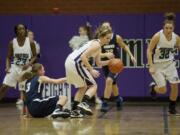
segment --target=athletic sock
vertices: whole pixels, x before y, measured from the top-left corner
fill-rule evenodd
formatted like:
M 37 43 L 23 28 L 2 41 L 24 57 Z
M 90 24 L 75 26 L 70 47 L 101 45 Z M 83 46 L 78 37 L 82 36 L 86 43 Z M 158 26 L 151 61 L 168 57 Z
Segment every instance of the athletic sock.
M 119 94 L 118 96 L 114 96 L 114 98 L 116 101 L 119 97 Z
M 109 99 L 108 98 L 104 98 L 103 101 L 104 103 L 108 103 L 109 101 Z
M 58 109 L 62 110 L 63 108 L 63 106 L 59 104 L 57 104 L 56 107 L 56 109 Z
M 77 105 L 81 102 L 77 101 L 74 101 L 72 106 L 72 110 L 76 110 L 77 109 Z
M 175 107 L 176 105 L 176 101 L 173 101 L 169 100 L 169 108 Z
M 87 95 L 84 96 L 82 101 L 87 103 L 88 105 L 89 103 L 91 98 Z

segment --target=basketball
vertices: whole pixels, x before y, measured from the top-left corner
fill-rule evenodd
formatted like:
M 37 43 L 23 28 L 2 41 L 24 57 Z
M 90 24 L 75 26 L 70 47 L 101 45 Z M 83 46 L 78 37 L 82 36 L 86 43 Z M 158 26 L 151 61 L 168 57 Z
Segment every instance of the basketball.
M 113 58 L 115 59 L 111 59 L 109 62 L 108 66 L 109 70 L 113 73 L 118 73 L 122 72 L 123 68 L 124 70 L 124 65 L 122 61 L 120 60 L 122 59 Z

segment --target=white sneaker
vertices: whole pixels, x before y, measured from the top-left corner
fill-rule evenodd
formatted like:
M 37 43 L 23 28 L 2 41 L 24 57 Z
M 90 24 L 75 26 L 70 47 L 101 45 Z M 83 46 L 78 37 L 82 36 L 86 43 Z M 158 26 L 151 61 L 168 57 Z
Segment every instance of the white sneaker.
M 82 102 L 77 105 L 77 106 L 84 114 L 89 115 L 93 115 L 92 111 L 89 106 L 86 102 Z
M 23 100 L 22 99 L 18 99 L 16 103 L 16 105 L 23 105 Z
M 66 118 L 70 117 L 70 112 L 64 111 L 57 108 L 58 109 L 55 109 L 53 113 L 51 115 L 52 118 L 58 118 L 59 117 Z
M 83 118 L 84 116 L 81 112 L 80 110 L 75 110 L 71 111 L 71 116 L 70 114 L 71 118 Z
M 95 103 L 98 104 L 102 104 L 102 102 L 100 98 L 98 97 L 95 98 Z

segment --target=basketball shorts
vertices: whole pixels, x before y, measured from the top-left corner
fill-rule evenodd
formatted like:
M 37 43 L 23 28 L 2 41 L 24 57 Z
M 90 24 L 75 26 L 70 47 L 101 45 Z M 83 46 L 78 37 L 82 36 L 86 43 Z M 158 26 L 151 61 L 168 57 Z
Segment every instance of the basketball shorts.
M 169 81 L 171 84 L 178 83 L 180 82 L 177 70 L 175 64 L 175 62 L 171 61 L 167 61 L 169 62 L 157 63 L 154 64 L 156 72 L 154 73 L 156 74 L 152 74 L 152 76 L 158 87 L 162 87 L 166 86 L 166 81 Z

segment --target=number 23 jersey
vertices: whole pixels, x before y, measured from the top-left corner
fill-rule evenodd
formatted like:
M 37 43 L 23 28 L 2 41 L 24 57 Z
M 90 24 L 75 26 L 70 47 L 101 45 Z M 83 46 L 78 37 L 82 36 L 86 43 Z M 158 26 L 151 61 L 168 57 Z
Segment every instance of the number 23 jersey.
M 172 37 L 170 41 L 168 41 L 163 32 L 163 30 L 160 30 L 159 32 L 160 38 L 158 43 L 155 49 L 154 48 L 153 58 L 153 62 L 156 63 L 165 62 L 169 61 L 174 60 L 174 54 L 175 56 L 174 51 L 175 53 L 176 39 L 177 36 L 173 31 L 172 36 Z
M 14 51 L 13 56 L 13 64 L 17 65 L 18 66 L 23 66 L 27 64 L 30 60 L 32 56 L 31 46 L 30 45 L 30 41 L 28 37 L 26 37 L 25 41 L 23 46 L 19 46 L 18 41 L 17 43 L 17 38 L 14 38 L 13 41 L 13 53 Z

